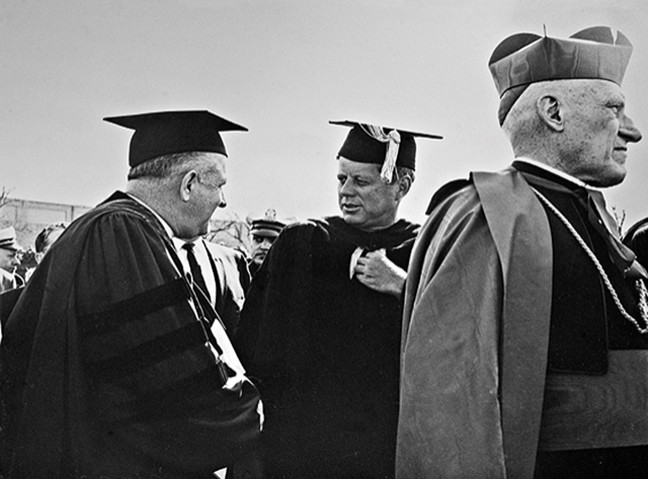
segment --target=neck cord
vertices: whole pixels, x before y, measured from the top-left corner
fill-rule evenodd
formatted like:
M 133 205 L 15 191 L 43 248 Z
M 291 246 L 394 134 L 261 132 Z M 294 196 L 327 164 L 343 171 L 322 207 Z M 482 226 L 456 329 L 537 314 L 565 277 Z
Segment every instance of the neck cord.
M 625 319 L 632 323 L 640 334 L 648 334 L 648 293 L 642 279 L 635 279 L 635 285 L 639 299 L 639 307 L 640 315 L 645 327 L 641 327 L 636 319 L 627 312 L 622 304 L 603 267 L 597 257 L 564 215 L 543 195 L 537 189 L 530 187 L 538 197 L 558 218 L 566 227 L 594 264 L 599 273 L 619 312 Z

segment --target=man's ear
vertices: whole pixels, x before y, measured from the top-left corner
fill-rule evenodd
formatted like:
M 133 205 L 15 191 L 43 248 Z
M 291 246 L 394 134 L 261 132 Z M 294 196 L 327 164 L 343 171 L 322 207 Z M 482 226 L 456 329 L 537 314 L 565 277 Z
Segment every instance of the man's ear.
M 539 98 L 536 105 L 538 114 L 542 121 L 553 131 L 564 131 L 564 116 L 563 105 L 557 97 L 550 95 L 546 95 Z
M 179 188 L 180 188 L 180 195 L 181 199 L 185 202 L 189 201 L 192 193 L 198 182 L 198 175 L 195 170 L 191 170 L 182 176 Z
M 403 198 L 409 191 L 411 187 L 412 183 L 412 179 L 410 176 L 406 175 L 399 179 L 398 186 L 398 193 L 400 198 Z

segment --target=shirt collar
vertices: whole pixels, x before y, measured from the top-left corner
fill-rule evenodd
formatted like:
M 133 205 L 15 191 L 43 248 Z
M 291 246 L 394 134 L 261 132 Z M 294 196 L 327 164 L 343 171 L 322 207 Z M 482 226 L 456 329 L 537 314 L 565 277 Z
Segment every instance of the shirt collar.
M 201 237 L 196 238 L 193 240 L 188 240 L 182 239 L 172 235 L 171 238 L 174 245 L 178 251 L 187 243 L 193 243 L 195 247 L 201 244 Z M 199 252 L 200 248 L 193 250 L 197 253 Z
M 128 197 L 134 200 L 150 211 L 158 220 L 162 225 L 169 238 L 174 239 L 174 234 L 172 229 L 168 223 L 151 207 L 141 199 L 129 193 L 125 193 Z
M 526 157 L 517 157 L 515 161 L 526 163 L 549 172 L 560 177 L 569 182 L 579 187 L 590 189 L 595 189 L 585 183 L 577 178 L 551 166 L 533 159 Z

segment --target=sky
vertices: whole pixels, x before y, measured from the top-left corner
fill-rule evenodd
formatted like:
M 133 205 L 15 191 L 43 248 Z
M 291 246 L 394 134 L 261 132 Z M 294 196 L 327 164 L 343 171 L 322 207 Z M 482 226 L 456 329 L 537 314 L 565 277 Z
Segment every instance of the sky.
M 161 110 L 206 109 L 249 128 L 249 132 L 230 132 L 222 134 L 229 154 L 225 216 L 258 216 L 273 207 L 281 218 L 303 218 L 337 214 L 335 158 L 348 130 L 327 124 L 329 120 L 352 120 L 444 135 L 444 140 L 418 140 L 417 179 L 400 209 L 401 216 L 421 223 L 430 197 L 440 186 L 473 170 L 498 170 L 512 162 L 511 148 L 497 121 L 498 98 L 487 64 L 495 45 L 512 33 L 527 32 L 563 38 L 592 25 L 610 25 L 626 34 L 635 48 L 623 83 L 628 113 L 648 136 L 648 11 L 643 0 L 464 0 L 62 0 L 1 0 L 0 5 L 0 109 L 0 184 L 13 198 L 92 206 L 126 184 L 129 131 L 102 121 L 102 117 Z M 624 228 L 648 214 L 648 141 L 630 146 L 626 182 L 605 192 L 609 205 L 626 216 Z

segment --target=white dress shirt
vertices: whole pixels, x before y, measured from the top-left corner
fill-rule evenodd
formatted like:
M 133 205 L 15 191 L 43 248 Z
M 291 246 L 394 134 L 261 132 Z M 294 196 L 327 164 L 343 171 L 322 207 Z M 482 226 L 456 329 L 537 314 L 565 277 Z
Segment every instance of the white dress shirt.
M 243 381 L 247 379 L 244 375 L 245 371 L 225 331 L 224 327 L 220 321 L 216 320 L 211 327 L 212 333 L 223 353 L 220 355 L 212 345 L 211 350 L 215 357 L 223 361 L 236 373 L 234 377 L 229 378 L 223 388 L 228 389 L 237 389 Z M 127 195 L 152 212 L 162 225 L 169 238 L 171 238 L 177 254 L 182 264 L 184 271 L 178 273 L 186 277 L 190 277 L 190 269 L 187 257 L 187 252 L 180 247 L 187 241 L 174 237 L 173 231 L 168 223 L 156 212 L 142 200 L 132 195 Z M 196 256 L 208 288 L 212 295 L 210 284 L 213 288 L 214 298 L 216 291 L 214 274 L 208 257 L 208 253 L 204 244 L 204 240 L 198 239 L 194 248 Z M 191 300 L 190 303 L 194 312 L 198 318 L 197 309 Z M 175 263 L 168 253 L 170 263 L 175 267 Z M 211 283 L 208 282 L 208 277 L 211 277 Z

